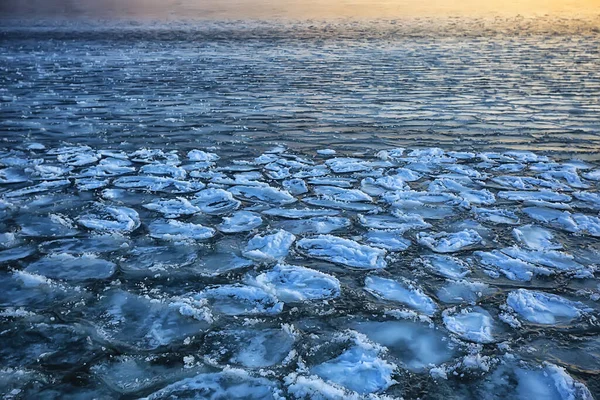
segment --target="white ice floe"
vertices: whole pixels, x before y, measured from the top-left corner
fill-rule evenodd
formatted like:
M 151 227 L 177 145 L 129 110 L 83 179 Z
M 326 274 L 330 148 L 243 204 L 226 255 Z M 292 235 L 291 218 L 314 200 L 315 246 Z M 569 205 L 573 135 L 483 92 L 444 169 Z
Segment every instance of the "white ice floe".
M 491 288 L 488 284 L 481 282 L 476 282 L 465 280 L 456 280 L 458 281 L 448 280 L 444 286 L 440 287 L 436 293 L 437 298 L 441 301 L 448 304 L 461 304 L 465 303 L 474 305 L 478 301 L 484 296 L 490 295 L 495 293 L 496 289 Z
M 461 338 L 466 340 L 478 343 L 490 343 L 496 340 L 494 336 L 496 329 L 495 324 L 491 315 L 485 310 L 480 307 L 473 307 L 459 310 L 453 309 L 445 310 L 443 314 L 443 322 L 447 329 Z
M 98 205 L 98 212 L 84 216 L 78 219 L 79 224 L 89 229 L 104 231 L 110 231 L 127 233 L 136 230 L 141 225 L 139 214 L 133 209 L 125 207 L 102 207 Z
M 51 237 L 55 238 L 70 237 L 77 235 L 79 232 L 74 225 L 74 222 L 68 217 L 58 214 L 50 214 L 46 216 L 31 216 L 27 218 L 23 218 L 18 220 L 22 224 L 19 234 L 26 237 Z
M 276 314 L 282 311 L 283 305 L 276 297 L 269 293 L 258 287 L 237 284 L 223 285 L 214 287 L 210 287 L 192 297 L 196 300 L 207 300 L 212 310 L 218 313 L 228 315 Z
M 269 186 L 235 186 L 228 189 L 234 196 L 243 200 L 264 202 L 269 204 L 282 205 L 294 203 L 298 200 L 288 192 L 284 190 L 279 189 Z
M 487 209 L 475 207 L 472 207 L 470 211 L 475 214 L 475 218 L 480 221 L 485 222 L 496 224 L 500 224 L 515 225 L 520 222 L 520 218 L 513 211 L 505 209 Z
M 466 230 L 452 233 L 444 232 L 435 233 L 421 232 L 417 233 L 417 241 L 422 245 L 429 248 L 434 251 L 440 253 L 448 253 L 457 252 L 481 243 L 483 240 L 481 236 L 475 230 L 467 229 Z
M 230 368 L 222 372 L 201 374 L 191 378 L 187 378 L 169 385 L 164 388 L 149 395 L 145 400 L 173 399 L 203 399 L 260 400 L 283 400 L 284 398 L 277 384 L 265 378 L 255 378 L 249 375 L 246 371 Z
M 113 275 L 116 269 L 116 265 L 109 261 L 104 260 L 92 255 L 75 256 L 68 254 L 54 254 L 43 257 L 39 260 L 28 265 L 25 271 L 32 274 L 38 274 L 53 279 L 58 279 L 72 281 L 80 281 L 94 279 L 106 279 Z
M 282 182 L 283 188 L 293 195 L 297 196 L 308 192 L 308 188 L 304 180 L 297 178 L 286 180 Z
M 427 369 L 451 360 L 455 353 L 453 344 L 442 331 L 424 323 L 409 321 L 388 321 L 382 322 L 366 321 L 352 324 L 352 328 L 364 334 L 371 340 L 387 348 L 390 354 L 400 360 L 403 366 L 413 372 L 422 372 Z
M 297 333 L 292 326 L 286 324 L 279 329 L 263 329 L 259 328 L 237 329 L 227 329 L 215 331 L 206 335 L 203 340 L 206 345 L 205 356 L 210 358 L 212 364 L 216 362 L 224 365 L 233 365 L 248 368 L 265 368 L 279 365 L 286 362 L 288 357 L 292 354 Z
M 434 315 L 437 310 L 437 304 L 414 283 L 405 279 L 399 281 L 383 278 L 376 276 L 368 276 L 365 280 L 365 290 L 377 297 L 381 299 L 397 302 L 405 305 L 417 311 L 430 316 Z
M 314 189 L 315 194 L 325 199 L 334 201 L 339 202 L 371 202 L 373 201 L 372 197 L 365 193 L 357 189 L 351 189 L 341 188 L 334 186 L 316 186 Z
M 71 185 L 71 181 L 67 179 L 62 179 L 60 180 L 48 181 L 44 181 L 36 185 L 10 191 L 3 194 L 4 197 L 8 198 L 21 197 L 33 194 L 37 194 L 46 192 L 51 191 L 57 191 L 61 189 L 65 188 Z
M 355 158 L 347 158 L 341 157 L 339 158 L 333 158 L 326 161 L 326 165 L 330 168 L 336 173 L 348 173 L 368 170 L 372 168 L 368 161 L 363 160 Z
M 82 179 L 76 179 L 75 184 L 76 188 L 80 191 L 90 191 L 94 190 L 101 189 L 108 186 L 111 180 L 106 179 L 84 178 Z
M 326 216 L 322 217 L 315 217 L 307 219 L 282 221 L 274 224 L 277 227 L 298 235 L 317 234 L 326 234 L 351 226 L 351 222 L 348 218 L 340 217 L 333 217 Z
M 580 271 L 586 269 L 583 265 L 575 261 L 573 256 L 563 252 L 552 250 L 527 250 L 515 246 L 501 249 L 500 251 L 509 256 L 536 265 L 550 268 L 554 270 L 563 272 L 574 271 Z
M 372 246 L 394 252 L 407 250 L 411 246 L 412 242 L 408 239 L 403 237 L 404 230 L 371 230 L 363 236 L 367 243 Z
M 571 322 L 582 317 L 586 311 L 592 311 L 582 303 L 571 301 L 560 296 L 553 294 L 523 289 L 519 289 L 509 293 L 506 302 L 509 307 L 522 319 L 532 323 L 546 325 L 559 325 Z
M 340 295 L 340 283 L 335 277 L 318 271 L 303 267 L 283 264 L 278 264 L 271 270 L 261 274 L 252 279 L 252 283 L 286 303 L 334 298 Z
M 239 208 L 241 204 L 238 200 L 234 199 L 232 194 L 226 190 L 213 188 L 209 188 L 196 193 L 194 197 L 190 200 L 192 204 L 200 209 L 204 213 L 214 215 L 220 215 L 229 213 Z
M 5 168 L 0 170 L 0 184 L 10 184 L 28 182 L 29 178 L 22 169 L 18 168 Z M 45 179 L 49 179 L 48 177 L 44 177 Z
M 490 252 L 478 251 L 473 253 L 480 258 L 482 264 L 489 274 L 494 277 L 498 277 L 500 273 L 506 276 L 508 279 L 518 281 L 530 281 L 534 275 L 543 275 L 547 276 L 552 274 L 552 271 L 548 268 L 540 266 L 518 259 L 512 257 L 498 250 L 494 250 Z
M 383 351 L 377 347 L 361 341 L 356 345 L 354 345 L 335 358 L 315 366 L 311 368 L 310 372 L 317 375 L 326 381 L 336 384 L 362 395 L 379 392 L 384 390 L 396 382 L 391 378 L 396 366 L 379 357 Z
M 165 218 L 177 218 L 183 215 L 192 215 L 201 212 L 200 208 L 192 204 L 188 199 L 182 197 L 178 197 L 174 199 L 162 200 L 157 200 L 143 205 L 143 208 L 163 214 Z
M 437 274 L 441 275 L 447 278 L 462 278 L 471 273 L 469 266 L 466 262 L 458 258 L 446 255 L 428 255 L 430 256 L 425 256 L 421 259 L 425 267 Z
M 369 212 L 379 208 L 374 204 L 365 202 L 354 202 L 338 201 L 324 198 L 314 197 L 305 197 L 301 201 L 305 203 L 317 207 L 321 207 L 333 209 Z
M 151 223 L 148 227 L 150 234 L 150 236 L 158 239 L 174 241 L 195 240 L 202 240 L 210 238 L 215 235 L 215 229 L 198 224 L 182 222 L 174 220 L 167 220 L 163 221 L 159 220 Z
M 219 160 L 220 158 L 217 154 L 213 153 L 206 152 L 201 150 L 190 150 L 187 155 L 189 160 L 195 162 L 213 162 Z
M 181 194 L 197 192 L 201 190 L 207 186 L 203 183 L 198 181 L 187 181 L 179 180 L 167 177 L 157 176 L 124 176 L 116 179 L 113 183 L 114 186 L 118 188 L 133 190 L 138 190 L 152 192 L 164 192 L 168 193 Z
M 509 200 L 514 201 L 534 201 L 538 200 L 550 202 L 568 202 L 572 200 L 572 197 L 566 194 L 559 193 L 547 190 L 540 190 L 538 191 L 504 191 L 498 192 L 498 197 Z
M 357 179 L 351 178 L 346 178 L 323 176 L 325 177 L 314 177 L 309 179 L 308 184 L 315 185 L 332 186 L 342 188 L 352 188 Z
M 159 149 L 141 149 L 133 152 L 129 155 L 130 159 L 133 161 L 141 163 L 164 163 L 174 165 L 179 165 L 180 163 L 179 157 L 176 151 L 164 152 Z
M 284 259 L 287 255 L 291 246 L 296 238 L 294 235 L 284 230 L 279 230 L 271 234 L 254 236 L 247 244 L 242 253 L 245 257 L 258 261 L 270 262 Z
M 352 240 L 342 238 L 330 235 L 320 235 L 315 237 L 302 239 L 297 243 L 297 249 L 310 257 L 328 261 L 339 264 L 362 269 L 381 269 L 387 266 L 385 259 L 386 251 L 382 249 L 378 249 L 368 246 L 360 244 Z
M 139 172 L 142 174 L 160 176 L 165 176 L 170 177 L 176 179 L 184 179 L 187 177 L 187 173 L 185 169 L 173 165 L 167 164 L 146 164 L 140 168 Z
M 315 217 L 335 216 L 339 214 L 339 211 L 334 210 L 322 209 L 312 209 L 278 208 L 272 208 L 261 212 L 264 214 L 271 216 L 294 219 L 299 219 Z
M 336 151 L 332 149 L 320 149 L 316 150 L 317 154 L 324 155 L 331 155 L 336 154 Z
M 367 215 L 358 214 L 358 221 L 364 226 L 371 229 L 378 229 L 391 230 L 404 231 L 430 228 L 432 226 L 429 223 L 425 222 L 422 216 L 415 214 L 405 214 L 397 210 L 393 210 L 392 215 L 381 214 Z
M 233 233 L 251 231 L 261 225 L 263 221 L 260 215 L 256 213 L 248 211 L 238 211 L 227 217 L 223 217 L 223 220 L 221 224 L 217 225 L 217 229 L 222 232 L 227 233 Z
M 179 269 L 190 266 L 196 262 L 199 257 L 195 248 L 185 243 L 180 243 L 177 241 L 172 244 L 167 244 L 160 246 L 135 246 L 124 256 L 120 260 L 119 265 L 122 271 L 128 275 L 141 276 L 155 276 L 165 271 L 169 273 L 175 272 Z
M 508 361 L 500 365 L 493 373 L 489 375 L 480 387 L 477 396 L 481 398 L 488 398 L 494 400 L 508 399 L 525 400 L 535 399 L 556 400 L 593 400 L 593 396 L 584 384 L 573 379 L 564 368 L 547 362 L 542 366 L 529 366 L 524 363 L 517 363 L 513 361 Z

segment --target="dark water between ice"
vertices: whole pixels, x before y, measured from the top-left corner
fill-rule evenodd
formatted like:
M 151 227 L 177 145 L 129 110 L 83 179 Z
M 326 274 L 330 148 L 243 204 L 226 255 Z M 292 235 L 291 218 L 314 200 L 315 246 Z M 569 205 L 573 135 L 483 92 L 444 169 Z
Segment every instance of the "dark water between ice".
M 153 398 L 306 398 L 585 399 L 600 396 L 599 284 L 600 238 L 600 50 L 598 34 L 438 34 L 354 25 L 297 23 L 293 25 L 250 24 L 242 28 L 209 21 L 205 26 L 174 25 L 112 27 L 0 27 L 0 393 L 6 398 L 139 398 L 155 393 Z M 285 270 L 277 262 L 309 268 Z M 313 210 L 298 216 L 289 209 Z

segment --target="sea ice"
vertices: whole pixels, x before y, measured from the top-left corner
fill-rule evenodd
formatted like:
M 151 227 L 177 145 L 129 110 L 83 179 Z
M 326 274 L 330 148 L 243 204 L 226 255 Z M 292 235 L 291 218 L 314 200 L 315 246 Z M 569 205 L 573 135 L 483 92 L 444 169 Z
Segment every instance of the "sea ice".
M 429 248 L 434 251 L 440 253 L 448 253 L 457 252 L 478 244 L 484 240 L 482 238 L 475 230 L 469 229 L 462 231 L 453 233 L 441 232 L 437 233 L 419 232 L 417 235 L 417 241 L 422 245 Z
M 183 215 L 191 215 L 201 212 L 200 208 L 192 204 L 188 199 L 181 197 L 176 197 L 178 198 L 165 200 L 157 200 L 143 205 L 144 208 L 163 214 L 165 218 L 177 218 Z
M 310 257 L 361 269 L 381 269 L 387 266 L 385 259 L 386 251 L 382 249 L 378 249 L 368 246 L 360 244 L 352 240 L 342 238 L 330 235 L 319 235 L 315 237 L 301 239 L 297 244 L 297 249 L 306 254 Z
M 208 288 L 192 297 L 196 300 L 207 300 L 212 310 L 225 315 L 243 315 L 266 314 L 276 314 L 282 312 L 283 304 L 277 298 L 258 287 L 236 284 L 231 284 Z
M 428 296 L 414 283 L 404 279 L 400 282 L 395 280 L 383 278 L 376 276 L 368 276 L 365 280 L 365 290 L 377 297 L 384 300 L 389 300 L 397 302 L 430 316 L 434 315 L 437 310 L 437 306 L 433 300 Z
M 126 233 L 132 232 L 138 228 L 141 224 L 139 214 L 133 209 L 125 207 L 104 207 L 99 204 L 95 207 L 99 210 L 95 213 L 78 218 L 78 223 L 86 228 L 94 230 L 119 232 Z
M 491 315 L 485 310 L 480 307 L 464 308 L 459 311 L 452 309 L 443 311 L 443 320 L 444 324 L 449 331 L 466 340 L 478 343 L 490 343 L 495 341 L 494 333 L 496 329 L 494 321 Z
M 519 315 L 523 319 L 531 323 L 547 325 L 554 325 L 568 323 L 581 317 L 585 312 L 591 310 L 581 303 L 568 300 L 558 295 L 524 289 L 518 289 L 509 293 L 507 299 L 507 305 Z
M 215 229 L 198 224 L 182 222 L 174 220 L 159 220 L 151 223 L 148 227 L 149 232 L 151 237 L 159 239 L 174 241 L 195 240 L 202 240 L 210 238 L 215 235 Z
M 238 200 L 234 199 L 232 194 L 225 190 L 214 188 L 209 188 L 196 193 L 193 199 L 191 199 L 191 203 L 198 208 L 204 213 L 212 215 L 220 215 L 229 213 L 239 208 L 241 204 Z
M 297 201 L 289 192 L 269 186 L 234 186 L 228 190 L 235 196 L 243 200 L 265 202 L 269 204 L 282 205 L 293 203 Z
M 471 273 L 471 271 L 468 264 L 464 261 L 455 257 L 444 255 L 430 255 L 422 257 L 422 261 L 427 268 L 435 273 L 443 276 L 447 278 L 462 278 Z
M 278 264 L 271 270 L 255 277 L 251 282 L 286 303 L 293 302 L 307 301 L 333 298 L 339 296 L 340 292 L 340 282 L 334 277 L 330 275 L 304 267 L 281 264 Z
M 233 233 L 251 231 L 261 225 L 263 221 L 260 215 L 256 213 L 247 211 L 236 211 L 231 216 L 223 217 L 222 223 L 217 226 L 218 230 L 225 233 Z
M 402 235 L 405 231 L 401 230 L 371 230 L 363 236 L 366 241 L 369 245 L 387 250 L 393 252 L 404 251 L 408 249 L 412 243 L 409 239 L 404 238 Z
M 254 236 L 247 244 L 242 253 L 245 257 L 258 261 L 267 262 L 271 262 L 284 259 L 287 255 L 291 246 L 296 238 L 294 235 L 284 230 L 279 230 L 271 234 Z
M 273 224 L 277 227 L 298 235 L 315 234 L 327 234 L 337 230 L 349 227 L 352 223 L 349 219 L 342 217 L 332 217 L 327 216 L 323 217 L 316 217 L 300 220 L 295 220 L 283 221 Z

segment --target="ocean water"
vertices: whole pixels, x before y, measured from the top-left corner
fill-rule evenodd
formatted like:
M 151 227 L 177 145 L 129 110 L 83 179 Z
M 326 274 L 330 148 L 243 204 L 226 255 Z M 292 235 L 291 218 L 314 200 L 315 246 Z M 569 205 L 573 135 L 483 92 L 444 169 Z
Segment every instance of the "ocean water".
M 3 398 L 253 398 L 591 399 L 600 395 L 599 299 L 600 227 L 600 37 L 594 22 L 449 20 L 441 24 L 419 19 L 409 21 L 218 22 L 39 23 L 32 25 L 4 21 L 0 31 L 0 388 Z

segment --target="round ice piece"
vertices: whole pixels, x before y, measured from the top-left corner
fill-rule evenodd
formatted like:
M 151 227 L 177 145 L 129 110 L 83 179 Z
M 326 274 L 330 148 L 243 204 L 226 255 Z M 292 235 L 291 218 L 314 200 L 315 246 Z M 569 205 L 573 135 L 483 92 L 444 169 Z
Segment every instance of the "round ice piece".
M 385 268 L 387 264 L 384 258 L 386 254 L 385 250 L 362 245 L 352 240 L 345 239 L 330 235 L 320 235 L 315 237 L 302 239 L 297 243 L 297 248 L 311 257 L 361 269 L 378 269 Z
M 210 238 L 215 235 L 215 229 L 198 224 L 189 223 L 172 220 L 159 220 L 151 223 L 148 227 L 151 237 L 159 239 L 175 241 L 192 240 L 202 240 Z
M 29 273 L 42 275 L 52 279 L 59 279 L 73 281 L 80 281 L 92 279 L 106 279 L 113 275 L 117 267 L 114 263 L 89 255 L 75 256 L 68 254 L 52 254 L 44 257 L 36 262 L 29 264 L 25 271 Z
M 158 212 L 163 214 L 165 218 L 177 218 L 183 215 L 192 215 L 201 211 L 201 209 L 193 204 L 187 199 L 182 197 L 179 197 L 175 199 L 163 200 L 159 200 L 143 205 L 143 207 L 149 210 Z
M 540 227 L 532 225 L 526 225 L 513 229 L 513 237 L 527 247 L 533 250 L 550 250 L 562 248 L 562 245 L 554 241 L 554 235 L 549 231 Z
M 417 234 L 417 240 L 421 245 L 425 246 L 438 253 L 446 253 L 457 252 L 479 243 L 484 239 L 475 231 L 471 229 L 468 229 L 463 231 L 452 233 L 443 232 L 437 233 L 433 233 L 421 232 Z
M 241 204 L 239 201 L 234 199 L 232 194 L 222 189 L 210 188 L 196 193 L 195 196 L 191 201 L 195 206 L 199 207 L 202 212 L 213 215 L 222 215 L 236 210 Z
M 260 215 L 256 213 L 247 211 L 238 211 L 227 217 L 223 217 L 223 220 L 221 224 L 217 226 L 218 230 L 225 233 L 234 233 L 241 232 L 250 231 L 256 228 L 261 225 L 263 221 Z
M 529 322 L 537 324 L 550 325 L 570 322 L 581 317 L 588 308 L 583 304 L 579 302 L 574 302 L 557 295 L 524 289 L 518 289 L 518 290 L 510 292 L 507 298 L 507 304 L 523 319 Z
M 460 259 L 455 257 L 444 255 L 431 255 L 422 257 L 425 266 L 436 273 L 448 278 L 463 278 L 471 272 L 467 263 Z
M 495 341 L 494 334 L 495 329 L 494 325 L 494 321 L 491 315 L 485 310 L 480 307 L 473 307 L 460 310 L 459 312 L 453 312 L 453 309 L 444 311 L 443 316 L 444 324 L 448 330 L 466 340 L 478 343 L 490 343 Z
M 376 276 L 368 276 L 365 280 L 365 290 L 377 297 L 386 300 L 398 302 L 425 314 L 432 316 L 437 310 L 437 305 L 432 299 L 423 292 L 423 290 L 410 281 L 406 280 L 399 281 L 383 278 Z
M 90 229 L 104 231 L 127 232 L 131 232 L 139 228 L 140 224 L 139 214 L 133 209 L 125 207 L 104 207 L 99 210 L 98 213 L 85 216 L 78 219 L 78 223 L 83 226 Z
M 207 299 L 213 310 L 226 315 L 242 315 L 265 314 L 276 314 L 282 311 L 283 303 L 279 302 L 277 298 L 260 288 L 256 287 L 237 284 L 219 286 L 206 289 L 194 297 L 197 299 Z
M 294 235 L 283 230 L 279 230 L 272 234 L 268 234 L 263 236 L 259 235 L 254 236 L 248 243 L 242 253 L 246 257 L 258 261 L 266 261 L 266 262 L 284 259 L 287 255 L 291 246 L 296 238 Z
M 340 282 L 334 277 L 330 275 L 304 267 L 280 264 L 278 264 L 270 271 L 258 275 L 254 280 L 256 284 L 267 292 L 272 294 L 284 302 L 296 302 L 308 300 L 313 300 L 333 298 L 339 296 L 340 292 Z

